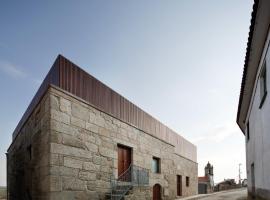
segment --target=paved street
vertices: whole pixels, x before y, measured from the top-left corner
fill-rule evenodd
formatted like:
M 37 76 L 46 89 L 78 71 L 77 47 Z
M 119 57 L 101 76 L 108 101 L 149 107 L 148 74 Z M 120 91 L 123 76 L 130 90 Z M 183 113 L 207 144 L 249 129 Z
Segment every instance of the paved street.
M 184 198 L 180 200 L 196 200 L 200 199 L 205 200 L 246 200 L 247 198 L 247 190 L 245 187 L 244 189 L 240 189 L 225 191 L 215 193 L 208 195 L 199 195 L 192 197 Z

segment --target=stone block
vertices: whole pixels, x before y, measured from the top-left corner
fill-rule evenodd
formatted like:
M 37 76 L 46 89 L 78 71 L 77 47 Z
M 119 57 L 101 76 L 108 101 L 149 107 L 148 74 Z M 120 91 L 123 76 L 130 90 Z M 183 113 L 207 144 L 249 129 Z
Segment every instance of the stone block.
M 92 158 L 92 154 L 88 151 L 81 149 L 69 146 L 59 144 L 51 143 L 50 146 L 50 152 L 53 153 L 59 154 L 66 155 L 74 157 L 83 158 Z
M 85 144 L 88 150 L 89 151 L 95 153 L 99 152 L 98 151 L 98 146 L 96 144 L 87 142 Z
M 74 177 L 78 177 L 78 174 L 80 169 L 74 168 L 72 168 L 61 166 L 59 168 L 59 173 L 61 176 Z
M 63 190 L 80 191 L 84 191 L 86 188 L 86 182 L 73 177 L 62 177 L 62 184 Z
M 71 124 L 80 128 L 86 128 L 86 122 L 83 120 L 76 117 L 71 117 Z
M 60 97 L 60 111 L 64 112 L 70 115 L 71 113 L 71 102 L 68 100 L 64 98 Z
M 50 191 L 61 191 L 62 189 L 62 184 L 61 177 L 59 176 L 50 176 Z
M 55 165 L 59 166 L 60 164 L 59 155 L 57 154 L 50 154 L 50 165 Z
M 50 142 L 61 144 L 62 142 L 62 134 L 56 131 L 52 130 L 50 134 Z
M 79 179 L 87 181 L 94 180 L 96 180 L 96 172 L 82 171 L 80 171 L 79 174 Z
M 86 122 L 86 129 L 92 132 L 97 133 L 98 133 L 99 129 L 99 127 L 95 124 Z
M 75 168 L 82 169 L 83 161 L 75 159 L 68 157 L 64 157 L 64 166 L 72 168 Z
M 99 151 L 100 155 L 107 157 L 114 158 L 116 158 L 116 153 L 115 155 L 116 152 L 112 149 L 107 148 L 105 147 L 99 146 Z
M 51 112 L 51 118 L 56 120 L 57 121 L 67 124 L 70 124 L 70 116 L 68 114 L 55 110 L 52 109 Z
M 87 189 L 91 191 L 95 191 L 96 190 L 96 186 L 95 182 L 97 181 L 87 181 Z
M 110 137 L 110 131 L 108 129 L 101 127 L 99 127 L 99 129 L 98 133 L 103 136 L 108 137 Z
M 95 120 L 94 124 L 98 125 L 100 127 L 105 127 L 105 119 L 99 115 L 97 115 Z
M 50 100 L 50 105 L 51 109 L 54 109 L 58 111 L 59 109 L 59 97 L 52 95 L 51 94 L 49 98 Z
M 86 149 L 86 147 L 84 143 L 78 139 L 76 139 L 76 137 L 64 134 L 62 134 L 62 143 L 65 145 L 79 148 L 84 149 Z
M 84 170 L 93 171 L 99 171 L 100 169 L 100 165 L 97 165 L 91 162 L 84 162 L 83 164 L 83 168 Z
M 90 123 L 94 123 L 96 118 L 96 113 L 95 113 L 91 110 L 90 109 L 89 116 L 89 121 Z
M 63 123 L 60 122 L 55 120 L 51 120 L 50 122 L 50 126 L 51 130 L 52 130 L 63 133 L 71 135 L 75 135 L 76 132 L 78 132 L 78 129 L 67 124 Z
M 97 188 L 108 189 L 110 188 L 110 182 L 108 181 L 100 180 L 96 180 L 96 186 Z
M 73 116 L 83 120 L 86 121 L 90 120 L 89 119 L 89 113 L 88 109 L 80 104 L 76 103 L 73 102 L 72 105 L 71 109 L 72 108 L 71 112 Z
M 101 172 L 111 173 L 112 171 L 112 167 L 110 166 L 104 165 L 106 166 L 103 166 L 100 168 Z

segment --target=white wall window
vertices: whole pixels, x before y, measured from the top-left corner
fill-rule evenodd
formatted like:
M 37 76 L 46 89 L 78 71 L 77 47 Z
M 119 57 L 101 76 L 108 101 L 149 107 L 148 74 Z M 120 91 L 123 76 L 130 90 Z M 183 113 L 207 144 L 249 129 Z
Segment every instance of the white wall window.
M 266 62 L 264 62 L 263 68 L 261 73 L 260 76 L 260 97 L 261 99 L 260 108 L 262 107 L 266 97 L 267 93 L 267 83 L 266 68 Z

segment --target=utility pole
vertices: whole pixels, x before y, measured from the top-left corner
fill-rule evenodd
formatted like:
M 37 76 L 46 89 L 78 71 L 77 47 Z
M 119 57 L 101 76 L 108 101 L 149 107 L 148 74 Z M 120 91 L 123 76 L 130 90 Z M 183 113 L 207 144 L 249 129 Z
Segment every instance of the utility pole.
M 239 185 L 241 185 L 241 172 L 242 174 L 241 169 L 241 165 L 243 164 L 239 163 Z

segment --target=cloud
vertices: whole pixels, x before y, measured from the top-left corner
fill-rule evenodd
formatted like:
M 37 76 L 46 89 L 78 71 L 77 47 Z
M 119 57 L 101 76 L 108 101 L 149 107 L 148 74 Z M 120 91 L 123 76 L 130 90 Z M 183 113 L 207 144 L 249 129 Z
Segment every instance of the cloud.
M 198 144 L 199 142 L 206 141 L 214 142 L 218 143 L 223 141 L 232 135 L 237 133 L 238 132 L 238 128 L 234 125 L 230 124 L 225 124 L 227 125 L 223 125 L 215 127 L 209 130 L 203 135 L 192 139 L 193 142 Z
M 4 61 L 0 61 L 0 70 L 11 77 L 16 78 L 24 78 L 28 75 L 24 72 L 18 67 L 14 65 L 9 62 Z

